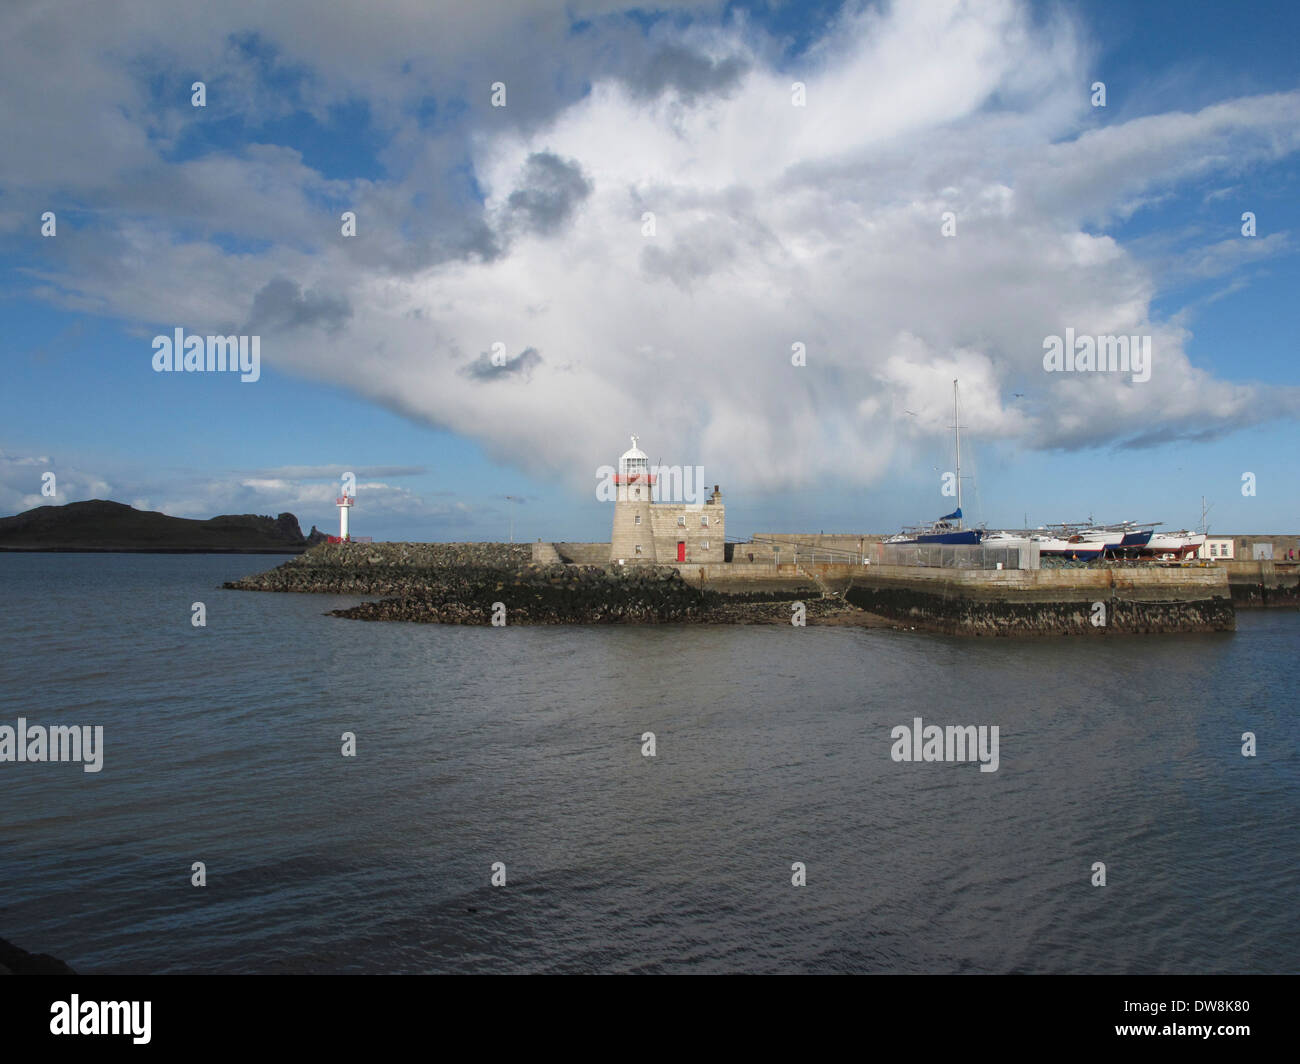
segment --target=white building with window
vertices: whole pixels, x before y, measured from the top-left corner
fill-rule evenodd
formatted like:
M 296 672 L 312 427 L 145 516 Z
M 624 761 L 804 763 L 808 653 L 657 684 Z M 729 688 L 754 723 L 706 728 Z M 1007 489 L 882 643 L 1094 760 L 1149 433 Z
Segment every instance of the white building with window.
M 1198 549 L 1197 554 L 1198 559 L 1209 560 L 1232 560 L 1234 556 L 1234 539 L 1230 537 L 1208 537 Z

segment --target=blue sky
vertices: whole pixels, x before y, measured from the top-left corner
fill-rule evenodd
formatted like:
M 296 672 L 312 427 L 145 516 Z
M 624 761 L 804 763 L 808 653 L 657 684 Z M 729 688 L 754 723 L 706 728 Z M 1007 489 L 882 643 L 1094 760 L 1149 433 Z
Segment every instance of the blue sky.
M 0 125 L 8 146 L 0 171 L 7 416 L 0 431 L 0 514 L 41 505 L 41 473 L 56 472 L 60 502 L 100 496 L 185 516 L 292 510 L 305 526 L 334 527 L 338 475 L 358 474 L 353 533 L 393 539 L 505 539 L 512 509 L 516 539 L 605 539 L 611 508 L 595 498 L 596 475 L 638 435 L 653 461 L 696 466 L 723 488 L 732 537 L 773 530 L 885 531 L 948 511 L 939 478 L 952 467 L 951 379 L 961 378 L 966 512 L 993 527 L 1094 517 L 1195 525 L 1205 495 L 1218 531 L 1292 531 L 1300 526 L 1300 396 L 1294 371 L 1300 174 L 1299 14 L 1264 4 L 689 4 L 625 10 L 617 3 L 395 6 L 316 19 L 308 5 L 235 3 L 176 19 L 167 5 L 139 0 L 112 26 L 89 26 L 76 5 L 23 5 L 0 13 Z M 1153 336 L 1151 380 L 1043 372 L 1042 340 L 1064 332 Z M 262 377 L 153 372 L 151 339 L 179 326 L 192 333 L 259 334 Z M 340 234 L 342 211 L 357 213 L 357 236 Z M 193 81 L 206 82 L 207 107 L 190 105 Z M 40 236 L 45 210 L 57 213 L 57 236 Z M 1091 106 L 1092 82 L 1106 83 L 1106 107 Z M 490 106 L 491 85 L 506 84 L 507 106 Z M 793 342 L 806 344 L 807 364 L 791 365 Z M 807 86 L 805 106 L 791 103 L 792 82 Z M 1241 494 L 1243 472 L 1256 474 L 1256 495 Z

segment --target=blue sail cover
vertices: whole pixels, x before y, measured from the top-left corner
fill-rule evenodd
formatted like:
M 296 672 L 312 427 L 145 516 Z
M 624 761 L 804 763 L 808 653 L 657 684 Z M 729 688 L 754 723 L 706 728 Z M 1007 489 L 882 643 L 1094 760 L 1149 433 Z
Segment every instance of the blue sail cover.
M 943 521 L 954 519 L 961 520 L 963 517 L 963 513 L 961 508 L 959 508 L 953 512 L 938 519 Z

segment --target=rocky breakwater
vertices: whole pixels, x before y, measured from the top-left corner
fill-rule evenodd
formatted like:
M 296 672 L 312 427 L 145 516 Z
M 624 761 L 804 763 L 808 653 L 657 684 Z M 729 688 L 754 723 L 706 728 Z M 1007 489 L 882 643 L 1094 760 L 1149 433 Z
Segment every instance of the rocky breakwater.
M 689 586 L 675 569 L 645 566 L 613 567 L 532 564 L 508 569 L 471 567 L 444 570 L 436 587 L 425 586 L 416 592 L 331 612 L 349 619 L 478 625 L 717 623 L 724 624 L 790 624 L 792 603 L 724 594 Z M 850 623 L 844 617 L 863 617 L 860 611 L 837 600 L 811 600 L 805 604 L 808 623 Z
M 507 569 L 525 564 L 532 554 L 529 544 L 481 543 L 322 543 L 272 570 L 224 583 L 223 588 L 238 590 L 343 594 L 398 595 L 440 591 L 451 572 L 470 570 Z
M 240 590 L 375 595 L 383 598 L 330 613 L 349 619 L 476 625 L 710 623 L 727 624 L 791 624 L 795 600 L 801 601 L 807 624 L 869 625 L 881 622 L 840 599 L 772 592 L 732 594 L 690 586 L 673 567 L 580 565 L 530 562 L 531 546 L 494 543 L 432 544 L 398 543 L 372 544 L 323 544 L 267 572 L 225 583 L 224 588 Z
M 688 587 L 674 570 L 643 567 L 620 570 L 589 566 L 531 564 L 512 568 L 466 566 L 443 570 L 436 580 L 400 596 L 332 612 L 337 616 L 355 619 L 481 625 L 532 624 L 653 623 L 698 620 L 715 605 L 718 595 Z

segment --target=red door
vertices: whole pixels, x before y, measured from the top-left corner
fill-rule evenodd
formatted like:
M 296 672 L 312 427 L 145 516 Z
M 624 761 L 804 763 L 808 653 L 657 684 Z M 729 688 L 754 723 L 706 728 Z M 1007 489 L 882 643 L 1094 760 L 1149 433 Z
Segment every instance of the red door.
M 685 541 L 678 541 L 677 546 L 677 561 L 682 562 L 686 561 L 686 545 Z

